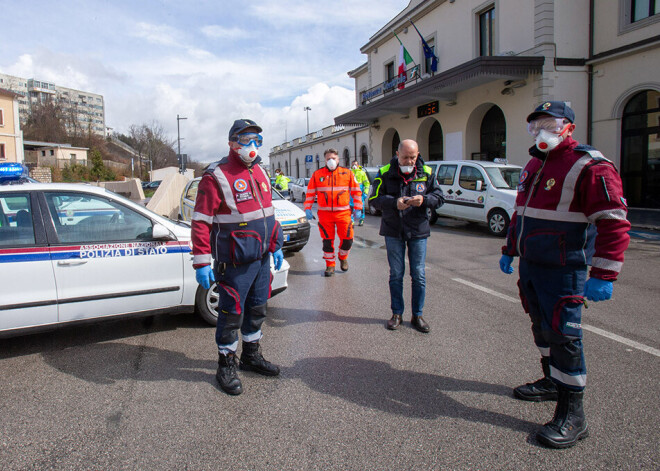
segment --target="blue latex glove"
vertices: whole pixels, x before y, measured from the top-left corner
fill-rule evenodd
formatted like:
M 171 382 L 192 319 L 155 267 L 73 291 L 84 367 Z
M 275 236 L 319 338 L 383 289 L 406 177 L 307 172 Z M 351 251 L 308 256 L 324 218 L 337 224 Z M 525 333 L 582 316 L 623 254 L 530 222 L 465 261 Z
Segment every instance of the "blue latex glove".
M 585 284 L 584 295 L 588 300 L 596 302 L 611 299 L 613 291 L 613 283 L 609 281 L 602 280 L 597 278 L 589 278 Z
M 278 249 L 278 250 L 272 253 L 274 262 L 274 266 L 276 270 L 280 269 L 282 265 L 284 257 L 283 258 L 283 253 L 282 249 Z
M 503 254 L 501 258 L 500 257 L 499 265 L 502 272 L 506 274 L 511 274 L 514 272 L 514 268 L 510 266 L 513 261 L 513 257 L 509 255 Z
M 207 265 L 196 269 L 196 280 L 203 288 L 208 289 L 210 288 L 212 282 L 215 282 L 215 276 L 213 271 L 210 265 Z
M 314 220 L 314 216 L 311 210 L 310 209 L 306 209 L 308 210 L 305 210 L 305 214 L 308 220 L 310 220 L 310 222 L 313 218 Z

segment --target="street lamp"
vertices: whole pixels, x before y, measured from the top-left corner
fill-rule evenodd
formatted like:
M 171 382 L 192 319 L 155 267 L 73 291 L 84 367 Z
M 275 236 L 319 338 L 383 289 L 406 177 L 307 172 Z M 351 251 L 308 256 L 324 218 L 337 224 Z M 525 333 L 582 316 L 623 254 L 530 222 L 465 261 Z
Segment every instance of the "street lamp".
M 178 148 L 178 152 L 177 156 L 179 161 L 180 167 L 180 173 L 183 173 L 184 171 L 183 157 L 181 156 L 180 145 L 180 130 L 179 121 L 187 119 L 186 117 L 180 117 L 177 113 L 177 136 Z
M 304 109 L 305 112 L 306 110 L 307 120 L 307 134 L 309 134 L 309 112 L 311 109 L 309 106 L 305 106 Z

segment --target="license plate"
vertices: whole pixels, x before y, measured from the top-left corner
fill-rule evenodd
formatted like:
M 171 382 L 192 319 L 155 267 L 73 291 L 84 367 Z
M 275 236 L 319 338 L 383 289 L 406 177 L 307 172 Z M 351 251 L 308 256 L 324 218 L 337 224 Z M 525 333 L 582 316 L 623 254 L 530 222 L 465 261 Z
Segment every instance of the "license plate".
M 284 237 L 284 241 L 286 242 L 290 240 L 290 236 L 289 234 L 285 234 Z

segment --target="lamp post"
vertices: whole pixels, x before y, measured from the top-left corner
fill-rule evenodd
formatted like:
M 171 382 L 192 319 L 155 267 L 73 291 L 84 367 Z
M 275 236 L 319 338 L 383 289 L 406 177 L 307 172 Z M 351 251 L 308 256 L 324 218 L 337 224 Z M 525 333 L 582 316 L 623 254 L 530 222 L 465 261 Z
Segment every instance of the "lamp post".
M 305 112 L 306 110 L 307 120 L 307 134 L 309 134 L 309 112 L 311 109 L 309 106 L 305 106 L 304 109 Z
M 178 157 L 180 168 L 180 173 L 184 173 L 183 158 L 181 155 L 180 146 L 180 128 L 179 124 L 180 120 L 184 120 L 188 118 L 184 117 L 180 117 L 177 113 L 177 132 L 178 152 L 177 157 Z

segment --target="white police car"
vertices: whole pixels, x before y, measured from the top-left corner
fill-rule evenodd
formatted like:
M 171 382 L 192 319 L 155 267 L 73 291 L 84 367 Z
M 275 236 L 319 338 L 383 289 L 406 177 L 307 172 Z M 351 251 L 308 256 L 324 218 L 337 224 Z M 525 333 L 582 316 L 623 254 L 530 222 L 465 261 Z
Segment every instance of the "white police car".
M 298 252 L 305 246 L 309 239 L 310 231 L 310 225 L 303 211 L 297 206 L 286 199 L 276 190 L 272 188 L 272 197 L 276 220 L 280 223 L 283 229 L 284 242 L 283 247 L 283 251 Z M 179 212 L 179 219 L 185 221 L 190 221 L 193 213 L 199 184 L 201 177 L 196 177 L 187 184 L 182 193 Z
M 215 325 L 218 296 L 215 286 L 207 291 L 197 284 L 192 266 L 190 225 L 172 221 L 105 189 L 83 184 L 29 183 L 18 179 L 24 169 L 19 164 L 0 164 L 0 321 L 0 335 L 14 335 L 29 330 L 51 327 L 67 323 L 132 314 L 151 314 L 195 311 L 210 324 Z M 285 259 L 280 271 L 273 270 L 272 294 L 286 290 L 289 265 Z

